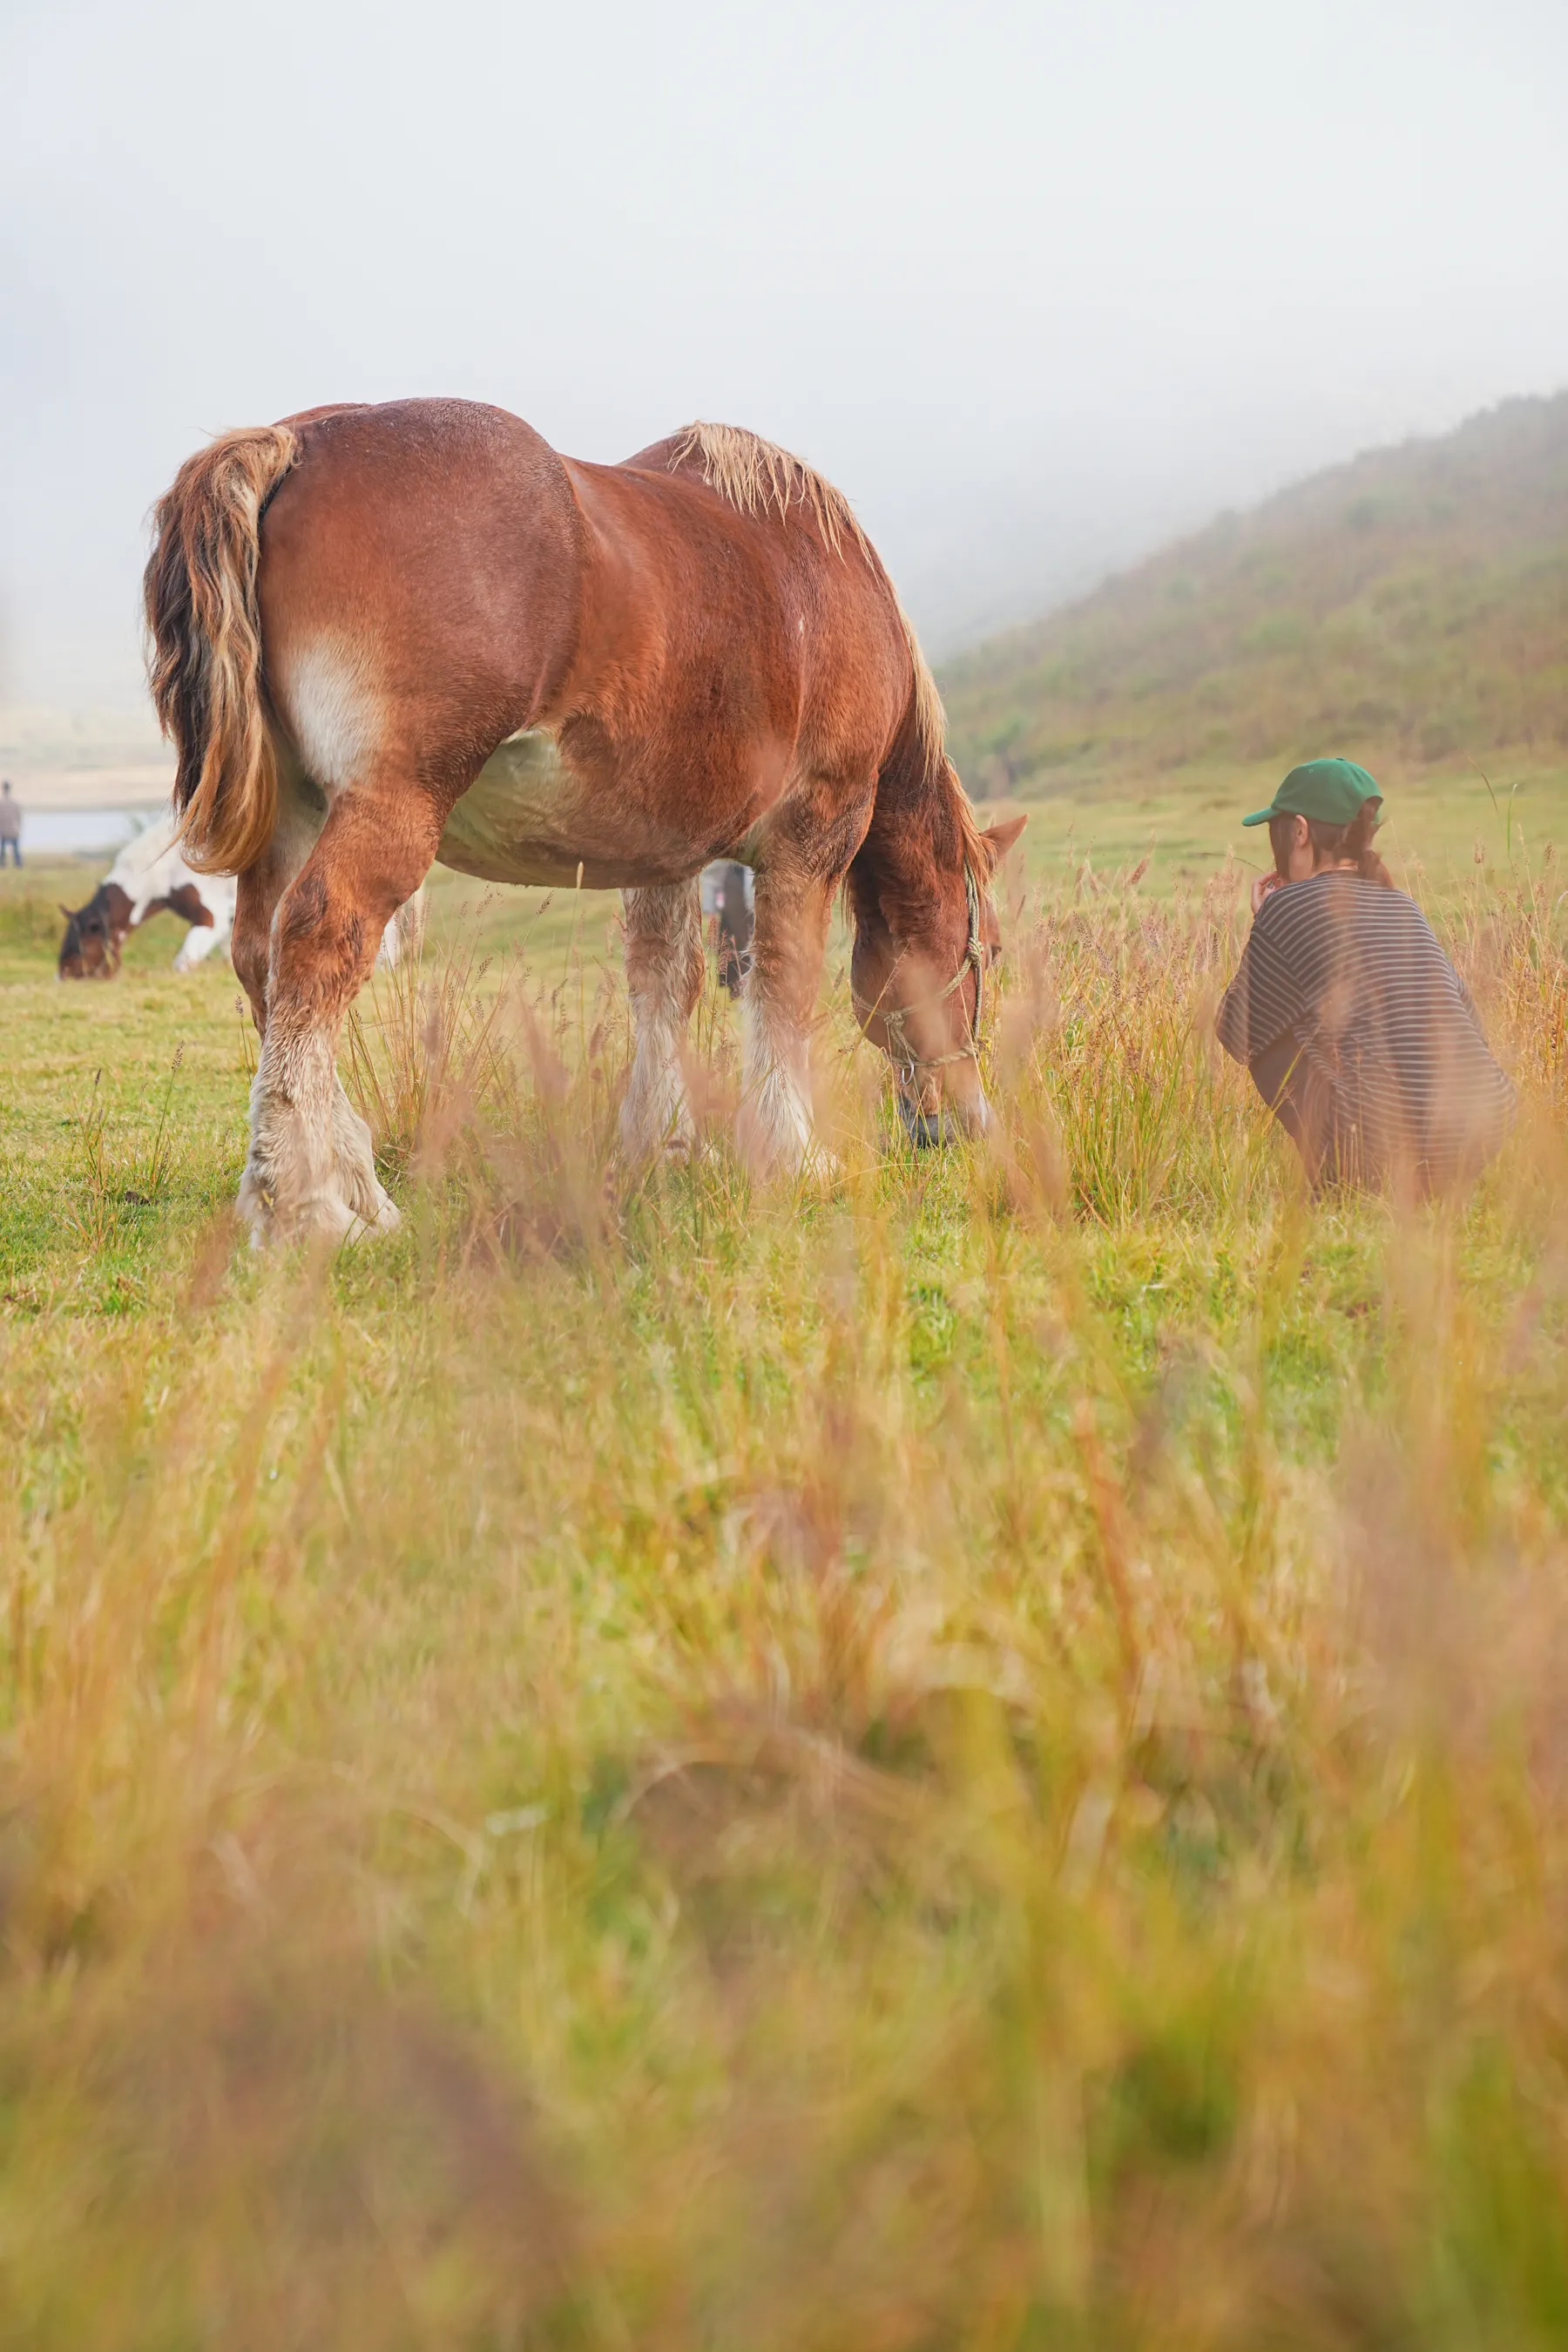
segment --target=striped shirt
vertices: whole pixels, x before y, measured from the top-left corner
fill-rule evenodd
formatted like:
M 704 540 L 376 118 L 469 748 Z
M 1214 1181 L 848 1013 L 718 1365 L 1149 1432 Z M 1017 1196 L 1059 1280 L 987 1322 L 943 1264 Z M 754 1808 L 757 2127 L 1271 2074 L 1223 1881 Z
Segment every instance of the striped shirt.
M 1440 1184 L 1475 1170 L 1499 1148 L 1511 1121 L 1517 1092 L 1489 1051 L 1472 998 L 1416 905 L 1403 892 L 1342 868 L 1279 888 L 1265 898 L 1215 1024 L 1220 1043 L 1232 1056 L 1249 1064 L 1284 1040 L 1295 1045 L 1303 1079 L 1321 1089 L 1331 1108 L 1339 1164 L 1373 1182 L 1401 1166 Z

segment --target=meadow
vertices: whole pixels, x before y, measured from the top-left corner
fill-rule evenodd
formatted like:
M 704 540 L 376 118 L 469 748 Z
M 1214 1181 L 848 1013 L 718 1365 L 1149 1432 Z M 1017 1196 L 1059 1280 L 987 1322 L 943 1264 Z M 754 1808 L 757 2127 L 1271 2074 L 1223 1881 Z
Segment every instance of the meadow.
M 1568 2335 L 1568 963 L 1557 858 L 1492 822 L 1479 860 L 1432 854 L 1422 887 L 1523 1096 L 1515 1139 L 1468 1199 L 1420 1210 L 1303 1193 L 1292 1158 L 1209 1028 L 1246 920 L 1240 870 L 1140 844 L 1149 809 L 1122 803 L 1087 864 L 1047 810 L 1012 889 L 1004 997 L 988 1046 L 995 1143 L 914 1156 L 892 1136 L 879 1068 L 855 1040 L 839 955 L 824 1000 L 816 1080 L 839 1171 L 829 1186 L 756 1187 L 723 1139 L 739 1081 L 731 1008 L 704 997 L 693 1056 L 712 1149 L 694 1168 L 629 1176 L 612 1148 L 627 1039 L 611 902 L 493 898 L 444 877 L 422 964 L 375 983 L 343 1054 L 406 1220 L 395 1243 L 330 1258 L 240 1248 L 231 1221 L 254 1044 L 227 968 L 174 978 L 171 924 L 134 940 L 111 986 L 55 984 L 58 874 L 5 875 L 0 891 L 0 2340 L 53 2352 L 605 2346 L 745 2352 L 1559 2346 Z

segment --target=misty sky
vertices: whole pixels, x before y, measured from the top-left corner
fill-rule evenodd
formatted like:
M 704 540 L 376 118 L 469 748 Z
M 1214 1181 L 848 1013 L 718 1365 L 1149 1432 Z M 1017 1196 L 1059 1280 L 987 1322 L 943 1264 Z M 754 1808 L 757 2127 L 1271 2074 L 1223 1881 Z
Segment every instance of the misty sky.
M 570 454 L 614 459 L 697 415 L 746 423 L 801 451 L 850 492 L 936 652 L 1047 604 L 1180 528 L 1374 441 L 1445 426 L 1502 395 L 1568 383 L 1568 5 L 1558 0 L 1321 0 L 1291 10 L 1258 0 L 1033 0 L 1030 5 L 794 0 L 790 6 L 584 0 L 548 9 L 500 0 L 0 0 L 0 700 L 109 707 L 137 691 L 136 596 L 147 506 L 207 432 L 330 399 L 456 392 L 511 406 Z

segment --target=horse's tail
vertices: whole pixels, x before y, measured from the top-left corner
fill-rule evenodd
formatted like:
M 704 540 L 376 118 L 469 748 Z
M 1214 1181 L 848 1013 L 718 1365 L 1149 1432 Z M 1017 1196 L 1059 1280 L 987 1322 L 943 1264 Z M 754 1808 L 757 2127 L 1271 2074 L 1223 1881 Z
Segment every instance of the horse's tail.
M 257 589 L 260 520 L 265 503 L 300 456 L 300 440 L 287 426 L 247 428 L 224 435 L 184 463 L 155 512 L 156 540 L 143 579 L 151 689 L 163 730 L 177 749 L 176 798 L 184 854 L 195 869 L 238 874 L 264 853 L 274 829 L 279 782 L 263 695 L 260 623 Z

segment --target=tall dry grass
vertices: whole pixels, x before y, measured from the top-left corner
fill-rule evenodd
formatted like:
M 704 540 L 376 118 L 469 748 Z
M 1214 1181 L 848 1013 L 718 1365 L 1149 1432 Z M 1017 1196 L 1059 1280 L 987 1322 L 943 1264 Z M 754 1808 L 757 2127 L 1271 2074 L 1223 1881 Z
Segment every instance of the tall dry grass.
M 817 1063 L 842 1177 L 833 1193 L 755 1190 L 729 1153 L 630 1185 L 611 1150 L 625 1013 L 585 967 L 550 992 L 446 953 L 380 983 L 350 1065 L 410 1209 L 406 1236 L 380 1257 L 251 1263 L 216 1228 L 189 1248 L 174 1300 L 85 1358 L 64 1327 L 7 1332 L 13 1486 L 4 1511 L 0 2335 L 38 2347 L 912 2347 L 1548 2346 L 1568 2331 L 1568 1913 L 1561 929 L 1547 900 L 1459 910 L 1454 938 L 1527 1097 L 1522 1133 L 1472 1201 L 1402 1220 L 1378 1204 L 1311 1203 L 1207 1024 L 1235 941 L 1229 896 L 1164 910 L 1089 886 L 1019 910 L 993 1077 L 1003 1129 L 994 1151 L 904 1153 L 835 998 Z M 715 1137 L 738 1086 L 726 1011 L 705 1003 L 697 1062 Z

